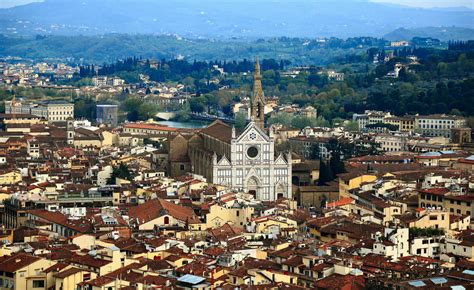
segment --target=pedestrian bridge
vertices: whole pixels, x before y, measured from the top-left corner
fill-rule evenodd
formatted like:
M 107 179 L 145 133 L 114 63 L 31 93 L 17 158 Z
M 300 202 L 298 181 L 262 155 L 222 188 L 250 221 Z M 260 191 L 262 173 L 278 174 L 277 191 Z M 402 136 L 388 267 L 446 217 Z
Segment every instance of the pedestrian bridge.
M 160 112 L 156 114 L 155 117 L 162 120 L 168 121 L 172 119 L 176 116 L 176 113 L 174 112 Z

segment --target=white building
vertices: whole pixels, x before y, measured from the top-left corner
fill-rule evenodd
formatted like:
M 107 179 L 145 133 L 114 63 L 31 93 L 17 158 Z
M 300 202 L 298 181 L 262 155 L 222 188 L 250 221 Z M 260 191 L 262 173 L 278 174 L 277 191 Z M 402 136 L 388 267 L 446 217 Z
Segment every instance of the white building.
M 451 129 L 458 128 L 462 128 L 467 126 L 466 119 L 462 117 L 442 114 L 436 114 L 434 115 L 420 115 L 415 117 L 415 122 L 414 126 L 415 132 L 419 133 L 425 136 L 434 137 L 440 136 L 450 138 L 451 136 Z
M 380 254 L 385 256 L 389 258 L 393 261 L 399 260 L 397 258 L 408 256 L 409 254 L 409 228 L 395 228 L 397 229 L 389 228 L 385 228 L 383 234 L 379 233 L 375 236 L 376 241 L 373 246 L 373 252 L 376 254 Z
M 275 159 L 275 152 L 273 135 L 270 128 L 270 136 L 264 133 L 256 124 L 252 122 L 246 128 L 242 134 L 236 137 L 234 129 L 231 144 L 231 153 L 229 157 L 223 155 L 219 160 L 216 153 L 214 154 L 213 163 L 213 177 L 212 182 L 218 184 L 226 185 L 232 188 L 240 189 L 253 194 L 260 200 L 275 200 L 280 197 L 291 198 L 291 154 L 280 154 Z
M 362 114 L 354 114 L 353 117 L 353 121 L 358 123 L 359 127 L 359 129 L 365 129 L 367 125 L 372 125 L 385 123 L 385 119 L 393 116 L 388 112 L 376 111 L 367 110 Z
M 22 102 L 18 101 L 14 102 L 9 101 L 5 102 L 5 112 L 8 114 L 14 113 L 17 114 L 29 114 L 37 116 L 45 119 L 51 122 L 58 122 L 65 121 L 69 118 L 74 118 L 74 104 L 63 101 L 57 100 L 59 101 L 43 101 L 36 103 Z
M 239 135 L 234 128 L 227 125 L 220 121 L 216 121 L 189 140 L 189 149 L 187 153 L 194 173 L 204 176 L 210 182 L 252 194 L 256 199 L 264 201 L 272 201 L 282 197 L 292 199 L 291 185 L 292 171 L 291 153 L 276 153 L 273 128 L 268 128 L 268 135 L 264 126 L 264 112 L 265 102 L 261 84 L 260 69 L 257 61 L 254 77 L 254 89 L 251 101 L 251 121 Z M 175 159 L 172 155 L 169 159 Z
M 407 143 L 406 139 L 407 139 L 405 136 L 397 135 L 382 134 L 378 134 L 375 138 L 375 142 L 379 145 L 381 150 L 387 152 L 394 152 L 405 151 L 407 148 Z
M 443 236 L 434 236 L 432 237 L 417 237 L 412 239 L 410 243 L 410 253 L 413 255 L 425 257 L 438 259 L 440 256 L 443 243 L 441 241 L 443 238 Z
M 124 84 L 125 83 L 124 80 L 121 79 L 117 77 L 97 76 L 95 77 L 93 77 L 92 82 L 95 87 L 100 87 L 111 86 L 115 87 L 116 86 L 120 86 Z

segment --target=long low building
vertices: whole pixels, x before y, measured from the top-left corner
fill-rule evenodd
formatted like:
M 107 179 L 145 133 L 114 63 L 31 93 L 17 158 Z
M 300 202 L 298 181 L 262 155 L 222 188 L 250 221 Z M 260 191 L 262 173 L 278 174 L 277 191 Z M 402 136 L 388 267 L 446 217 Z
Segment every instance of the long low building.
M 176 128 L 164 126 L 154 124 L 140 123 L 128 123 L 130 124 L 125 124 L 123 127 L 123 131 L 124 133 L 128 133 L 134 135 L 157 135 L 166 136 L 170 133 L 173 133 L 178 132 L 178 129 Z

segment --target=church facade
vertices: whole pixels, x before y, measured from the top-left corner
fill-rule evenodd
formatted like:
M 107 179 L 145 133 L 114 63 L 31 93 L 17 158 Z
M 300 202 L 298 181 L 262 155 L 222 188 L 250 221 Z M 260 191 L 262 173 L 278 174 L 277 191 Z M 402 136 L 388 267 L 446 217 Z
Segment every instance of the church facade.
M 283 153 L 275 155 L 274 142 L 272 131 L 267 135 L 255 122 L 250 122 L 245 129 L 240 135 L 236 136 L 234 129 L 230 145 L 230 156 L 223 155 L 219 159 L 216 153 L 213 155 L 212 166 L 212 182 L 248 192 L 254 195 L 258 200 L 269 201 L 275 200 L 279 198 L 292 198 L 291 193 L 291 154 L 287 154 Z
M 222 185 L 253 194 L 257 200 L 271 201 L 281 198 L 292 198 L 291 181 L 292 176 L 291 153 L 276 153 L 272 127 L 267 130 L 264 127 L 264 116 L 263 109 L 265 104 L 260 75 L 260 68 L 257 60 L 254 76 L 254 87 L 251 102 L 251 117 L 249 123 L 241 133 L 234 128 L 218 120 L 187 139 L 179 135 L 170 141 L 169 148 L 180 148 L 180 153 L 170 155 L 170 160 L 188 160 L 192 172 L 206 177 L 209 182 Z

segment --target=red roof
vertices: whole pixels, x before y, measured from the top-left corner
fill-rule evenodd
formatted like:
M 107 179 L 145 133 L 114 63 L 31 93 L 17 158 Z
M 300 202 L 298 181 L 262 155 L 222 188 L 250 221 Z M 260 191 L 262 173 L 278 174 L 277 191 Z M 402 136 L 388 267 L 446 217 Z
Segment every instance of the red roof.
M 43 210 L 37 209 L 39 210 L 30 210 L 27 212 L 43 220 L 47 221 L 69 228 L 80 233 L 87 233 L 91 231 L 92 227 L 91 223 L 85 219 L 75 220 L 69 220 L 66 215 L 59 212 L 54 212 Z
M 441 195 L 443 196 L 450 191 L 448 188 L 428 188 L 430 189 L 425 189 L 418 191 L 421 193 L 437 195 Z
M 78 256 L 73 256 L 70 260 L 70 262 L 78 264 L 96 268 L 100 268 L 112 262 L 98 258 L 95 258 L 91 256 L 87 255 L 76 255 Z
M 175 218 L 184 222 L 192 222 L 199 218 L 194 213 L 192 208 L 175 204 L 162 199 L 154 199 L 146 202 L 142 204 L 129 208 L 129 215 L 131 219 L 136 219 L 139 224 L 145 223 L 164 215 L 169 215 Z
M 464 159 L 460 159 L 459 158 L 458 163 L 473 164 L 474 164 L 474 159 L 468 158 L 462 158 Z
M 352 198 L 348 197 L 346 197 L 334 202 L 331 202 L 327 204 L 327 208 L 336 207 L 338 207 L 346 205 L 353 203 L 354 200 Z
M 319 289 L 347 289 L 356 290 L 361 289 L 361 290 L 365 288 L 365 280 L 364 276 L 342 275 L 338 274 L 334 274 L 316 282 L 316 287 Z
M 13 273 L 35 262 L 40 260 L 41 258 L 30 255 L 23 253 L 19 253 L 9 256 L 4 256 L 0 258 L 0 271 L 4 272 Z

